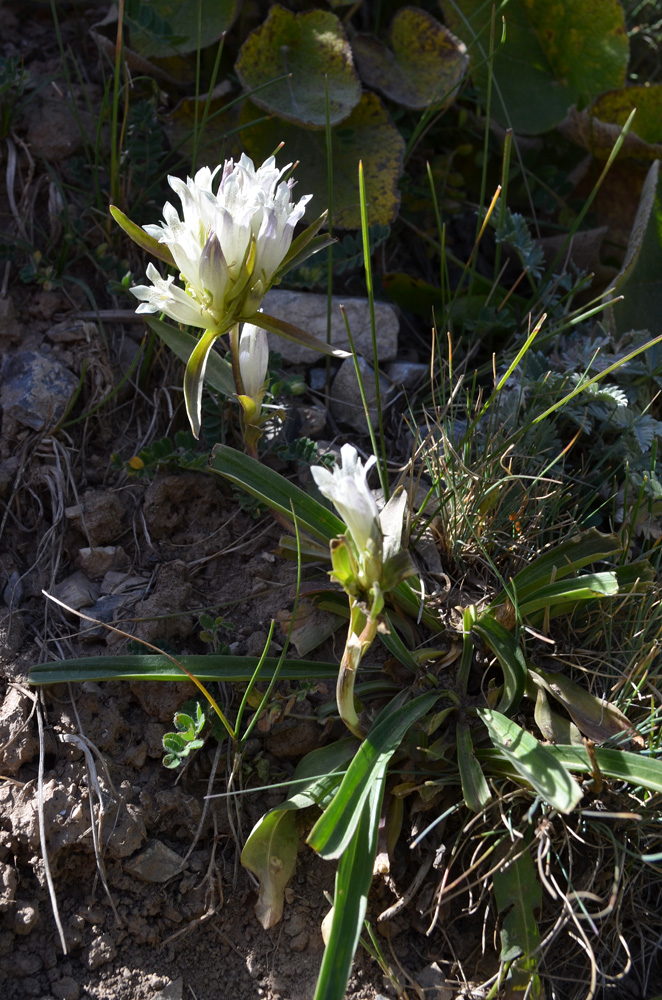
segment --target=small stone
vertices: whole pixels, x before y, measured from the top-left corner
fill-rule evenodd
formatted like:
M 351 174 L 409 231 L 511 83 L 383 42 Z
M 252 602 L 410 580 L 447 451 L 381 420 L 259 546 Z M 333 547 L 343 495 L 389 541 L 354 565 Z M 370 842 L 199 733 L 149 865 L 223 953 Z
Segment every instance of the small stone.
M 125 871 L 138 877 L 148 882 L 157 883 L 164 883 L 178 874 L 185 868 L 186 862 L 176 853 L 158 840 L 148 846 L 146 850 L 136 857 L 125 863 Z
M 37 907 L 29 903 L 17 901 L 17 908 L 13 911 L 12 929 L 15 934 L 19 936 L 24 936 L 30 933 L 37 923 L 39 918 L 39 912 Z
M 433 962 L 424 968 L 417 974 L 416 979 L 420 986 L 425 990 L 426 1000 L 451 1000 L 455 993 L 453 989 L 446 985 L 446 978 L 443 972 L 437 963 Z
M 417 389 L 423 382 L 427 378 L 429 378 L 430 368 L 427 364 L 402 361 L 396 361 L 385 366 L 385 372 L 389 379 L 396 385 L 402 386 L 406 389 L 411 390 Z
M 63 580 L 53 588 L 53 596 L 69 607 L 76 610 L 94 605 L 99 595 L 99 585 L 91 580 L 81 571 L 77 571 Z
M 129 574 L 123 571 L 109 570 L 105 575 L 100 586 L 100 593 L 103 595 L 118 595 L 133 592 L 141 591 L 139 596 L 143 596 L 147 588 L 148 580 L 141 576 Z
M 94 970 L 105 964 L 107 964 L 115 958 L 117 951 L 114 941 L 109 934 L 103 934 L 94 939 L 85 951 L 83 957 L 84 962 L 88 969 Z
M 302 931 L 290 940 L 290 950 L 294 952 L 303 952 L 308 948 L 310 937 L 308 931 Z
M 47 331 L 46 336 L 54 343 L 74 343 L 82 341 L 89 343 L 93 343 L 97 341 L 99 337 L 99 331 L 96 324 L 88 321 L 76 320 L 71 319 L 61 322 L 52 327 Z
M 153 996 L 152 1000 L 182 1000 L 183 994 L 183 977 L 179 977 L 170 983 L 169 983 Z
M 80 988 L 77 982 L 71 976 L 65 976 L 53 984 L 51 988 L 53 995 L 59 1000 L 79 1000 L 80 994 Z
M 8 910 L 14 899 L 18 882 L 16 870 L 11 865 L 0 862 L 0 913 Z
M 32 700 L 17 687 L 10 685 L 0 708 L 0 773 L 10 776 L 15 775 L 23 764 L 32 760 L 38 752 L 38 740 L 33 727 L 35 722 L 27 723 L 34 704 Z M 2 898 L 2 882 L 0 878 L 0 901 Z
M 327 334 L 327 295 L 277 289 L 269 292 L 264 300 L 264 311 L 268 314 L 297 326 L 325 343 Z M 369 300 L 366 298 L 332 296 L 330 340 L 334 347 L 350 351 L 344 318 L 339 306 L 343 306 L 357 352 L 368 356 L 372 356 L 372 337 Z M 396 358 L 399 321 L 395 309 L 388 303 L 374 302 L 379 357 L 381 363 Z M 314 364 L 320 360 L 320 352 L 269 332 L 269 348 L 279 353 L 286 361 L 297 364 Z
M 83 570 L 90 579 L 101 579 L 111 570 L 116 569 L 127 562 L 127 555 L 121 546 L 108 545 L 109 546 L 84 547 L 80 549 L 76 561 L 81 570 Z
M 0 392 L 0 402 L 5 414 L 25 426 L 38 430 L 54 425 L 63 415 L 78 382 L 76 376 L 57 360 L 31 351 L 25 351 L 6 356 L 2 366 L 2 388 Z
M 330 409 L 335 419 L 350 426 L 360 433 L 367 433 L 366 419 L 354 365 L 353 358 L 347 358 L 340 367 L 332 383 Z M 378 426 L 378 412 L 374 371 L 360 355 L 358 361 L 372 427 Z M 390 383 L 380 375 L 380 392 L 382 409 L 386 405 L 391 387 Z
M 0 298 L 0 337 L 11 342 L 17 342 L 21 340 L 22 336 L 22 329 L 16 318 L 14 304 L 10 297 Z
M 86 536 L 90 547 L 98 547 L 114 542 L 121 532 L 125 514 L 124 507 L 115 493 L 103 491 L 98 492 L 90 491 L 84 495 L 82 503 L 65 509 L 65 516 L 73 522 L 74 527 Z

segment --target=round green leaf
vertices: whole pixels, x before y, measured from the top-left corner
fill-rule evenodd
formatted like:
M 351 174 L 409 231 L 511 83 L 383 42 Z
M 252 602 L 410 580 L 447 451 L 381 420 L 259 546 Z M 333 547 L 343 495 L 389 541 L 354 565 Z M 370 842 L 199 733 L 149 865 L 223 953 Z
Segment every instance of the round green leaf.
M 630 50 L 620 0 L 574 0 L 567 2 L 553 0 L 512 0 L 505 9 L 506 39 L 500 48 L 501 28 L 500 17 L 496 21 L 495 45 L 498 49 L 493 61 L 494 81 L 492 113 L 504 125 L 513 127 L 517 133 L 539 134 L 549 130 L 562 121 L 571 105 L 584 106 L 603 91 L 623 87 Z M 466 42 L 471 54 L 474 80 L 485 91 L 490 69 L 488 58 L 492 6 L 480 0 L 456 0 L 444 5 L 448 26 Z
M 368 85 L 377 89 L 394 101 L 411 109 L 421 109 L 433 104 L 448 106 L 454 99 L 468 66 L 466 46 L 432 16 L 419 8 L 405 7 L 394 16 L 390 32 L 391 50 L 373 35 L 360 34 L 353 41 L 353 52 L 362 78 Z
M 177 54 L 182 55 L 213 44 L 231 27 L 236 17 L 238 5 L 237 0 L 148 0 L 128 0 L 125 10 L 125 19 L 130 31 L 130 47 L 145 58 L 164 58 Z
M 241 48 L 235 67 L 238 76 L 246 90 L 251 91 L 273 80 L 277 81 L 251 97 L 259 107 L 284 119 L 313 128 L 324 128 L 327 120 L 326 99 L 326 80 L 328 84 L 329 121 L 335 124 L 347 118 L 361 99 L 361 86 L 353 65 L 352 54 L 341 23 L 334 14 L 318 10 L 295 14 L 275 4 L 264 23 L 250 34 Z M 277 79 L 289 73 L 286 79 Z
M 375 94 L 365 93 L 349 118 L 332 130 L 334 227 L 343 229 L 359 229 L 361 225 L 358 180 L 358 162 L 363 161 L 366 188 L 369 224 L 388 224 L 396 217 L 399 207 L 398 181 L 401 173 L 404 151 L 404 141 L 391 122 L 383 105 Z M 299 161 L 296 174 L 299 179 L 302 192 L 315 194 L 309 210 L 313 216 L 327 203 L 326 133 L 307 130 L 273 119 L 242 131 L 241 136 L 247 153 L 260 163 L 283 140 L 285 144 L 284 152 L 288 159 Z M 261 113 L 246 100 L 241 119 L 248 125 Z

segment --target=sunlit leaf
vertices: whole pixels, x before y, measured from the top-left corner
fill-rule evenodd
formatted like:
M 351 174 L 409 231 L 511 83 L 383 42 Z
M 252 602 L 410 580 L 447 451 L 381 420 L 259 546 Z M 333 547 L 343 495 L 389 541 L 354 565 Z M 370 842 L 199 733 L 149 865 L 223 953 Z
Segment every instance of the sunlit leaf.
M 358 162 L 363 161 L 369 221 L 371 225 L 390 223 L 397 215 L 400 199 L 398 185 L 401 172 L 405 145 L 401 135 L 391 122 L 384 106 L 375 94 L 365 93 L 348 118 L 332 130 L 334 228 L 359 229 L 361 225 L 358 179 Z M 273 119 L 242 130 L 241 137 L 248 154 L 258 161 L 264 160 L 282 140 L 288 157 L 299 162 L 297 175 L 305 179 L 305 192 L 315 194 L 312 205 L 326 205 L 328 192 L 326 138 L 324 132 L 305 130 L 278 119 Z M 242 122 L 246 125 L 263 113 L 247 99 L 242 110 Z
M 457 743 L 458 765 L 461 781 L 463 797 L 468 808 L 475 812 L 481 812 L 489 802 L 491 798 L 491 793 L 479 762 L 475 757 L 470 729 L 466 722 L 459 722 L 457 728 Z
M 518 774 L 540 794 L 544 799 L 561 812 L 566 813 L 571 812 L 583 797 L 582 789 L 556 757 L 551 754 L 549 748 L 543 746 L 529 733 L 501 713 L 485 709 L 478 709 L 478 714 L 486 724 L 490 737 L 495 745 L 514 767 Z
M 548 131 L 565 118 L 568 109 L 573 105 L 584 106 L 603 91 L 623 87 L 629 58 L 629 45 L 622 6 L 617 0 L 573 0 L 567 3 L 551 3 L 547 0 L 512 0 L 496 16 L 495 46 L 499 46 L 501 35 L 501 12 L 506 19 L 506 39 L 495 55 L 493 69 L 492 113 L 505 126 L 512 126 L 516 132 L 538 134 Z M 468 46 L 475 83 L 485 92 L 492 68 L 488 60 L 492 5 L 481 0 L 443 0 L 446 23 Z
M 583 734 L 596 742 L 602 742 L 615 737 L 634 737 L 643 744 L 641 737 L 635 732 L 626 716 L 613 704 L 592 694 L 583 687 L 561 673 L 538 670 L 535 676 L 535 682 L 543 684 L 548 693 L 563 705 L 577 727 Z M 553 742 L 571 742 L 566 740 Z
M 474 624 L 472 630 L 479 638 L 496 656 L 504 674 L 504 684 L 499 706 L 501 712 L 518 706 L 524 692 L 527 673 L 527 666 L 525 656 L 518 639 L 501 624 L 488 614 L 483 614 Z
M 241 48 L 235 67 L 236 72 L 247 92 L 271 80 L 278 81 L 252 96 L 253 101 L 261 108 L 290 122 L 323 129 L 327 121 L 327 80 L 328 84 L 328 118 L 332 125 L 345 120 L 361 98 L 360 82 L 353 66 L 351 50 L 340 21 L 334 14 L 320 10 L 311 10 L 296 14 L 275 3 L 271 8 L 265 21 L 249 35 Z M 286 80 L 276 79 L 290 73 Z
M 268 813 L 259 820 L 249 836 L 241 855 L 241 864 L 256 875 L 260 883 L 260 888 L 255 910 L 256 915 L 264 929 L 268 929 L 280 921 L 283 909 L 285 888 L 295 868 L 298 843 L 298 836 L 294 811 L 279 811 Z
M 136 244 L 149 253 L 171 266 L 176 266 L 169 247 L 161 243 L 132 221 L 119 209 L 111 204 L 109 211 L 115 221 Z
M 198 341 L 198 338 L 178 328 L 159 320 L 154 316 L 146 314 L 143 318 L 147 324 L 186 365 Z M 215 389 L 227 395 L 233 395 L 235 388 L 231 365 L 215 351 L 211 351 L 207 359 L 207 364 L 205 372 L 205 381 Z
M 351 41 L 360 74 L 365 82 L 396 102 L 412 109 L 422 109 L 434 104 L 444 108 L 453 101 L 469 64 L 465 45 L 426 11 L 413 7 L 405 7 L 396 13 L 390 28 L 390 50 L 374 35 L 360 34 Z

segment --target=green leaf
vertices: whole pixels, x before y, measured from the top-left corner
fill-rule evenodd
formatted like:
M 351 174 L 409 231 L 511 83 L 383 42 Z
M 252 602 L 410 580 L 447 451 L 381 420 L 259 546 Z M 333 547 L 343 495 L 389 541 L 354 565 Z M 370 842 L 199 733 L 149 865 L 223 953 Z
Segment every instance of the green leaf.
M 173 733 L 166 733 L 162 738 L 162 742 L 164 749 L 168 750 L 174 753 L 180 754 L 187 746 L 186 740 L 181 734 Z
M 398 696 L 386 706 L 378 716 L 347 770 L 340 787 L 309 835 L 308 842 L 322 857 L 328 859 L 339 858 L 352 839 L 361 818 L 366 800 L 373 785 L 382 780 L 391 757 L 399 745 L 408 729 L 430 709 L 439 698 L 439 692 L 432 692 L 418 697 L 406 705 L 401 704 L 402 696 Z
M 659 169 L 660 160 L 655 160 L 651 166 L 642 190 L 639 206 L 632 230 L 623 266 L 614 283 L 615 294 L 622 294 L 624 299 L 610 307 L 616 333 L 620 335 L 633 329 L 647 329 L 655 336 L 662 332 L 662 182 Z
M 328 940 L 323 957 L 313 1000 L 343 1000 L 346 990 L 367 906 L 367 899 L 371 884 L 379 837 L 379 824 L 384 792 L 383 776 L 372 784 L 363 807 L 355 832 L 340 860 L 336 877 L 332 921 Z
M 298 843 L 295 815 L 292 811 L 279 810 L 267 814 L 258 821 L 248 838 L 241 855 L 241 864 L 255 874 L 260 881 L 260 889 L 255 911 L 257 917 L 264 929 L 268 929 L 280 921 L 283 909 L 285 888 L 295 868 Z
M 181 656 L 177 660 L 161 655 L 119 655 L 90 657 L 37 664 L 30 668 L 29 682 L 34 685 L 75 682 L 114 680 L 140 681 L 144 680 L 185 681 L 188 677 L 177 665 L 178 661 L 199 680 L 230 683 L 250 682 L 260 659 L 250 656 L 197 655 Z M 338 664 L 304 660 L 291 660 L 285 659 L 278 677 L 283 680 L 336 679 L 338 672 Z M 276 658 L 266 657 L 257 680 L 264 680 L 271 677 L 280 661 Z
M 420 8 L 406 7 L 396 13 L 390 28 L 391 51 L 374 35 L 359 34 L 353 39 L 352 46 L 360 74 L 368 86 L 379 90 L 390 99 L 411 109 L 423 109 L 432 104 L 447 108 L 456 97 L 459 86 L 467 71 L 468 61 L 465 45 L 431 15 Z
M 598 743 L 613 738 L 636 735 L 626 716 L 613 704 L 594 695 L 562 674 L 537 670 L 532 676 L 536 683 L 541 683 L 552 696 L 563 705 L 577 727 L 584 735 Z
M 545 740 L 555 744 L 562 743 L 583 746 L 582 736 L 572 721 L 556 712 L 551 708 L 545 689 L 536 674 L 530 672 L 529 676 L 536 687 L 536 702 L 534 712 L 535 721 Z
M 457 744 L 458 764 L 462 788 L 462 794 L 468 808 L 474 812 L 482 812 L 491 799 L 491 793 L 480 765 L 474 753 L 470 728 L 466 722 L 459 722 L 457 726 Z
M 486 613 L 474 622 L 472 630 L 494 654 L 498 660 L 504 674 L 504 684 L 499 706 L 500 712 L 518 707 L 524 692 L 528 668 L 524 654 L 518 639 L 496 620 Z
M 596 748 L 592 751 L 595 755 L 602 775 L 627 782 L 634 788 L 642 788 L 655 793 L 662 793 L 662 760 L 617 749 Z M 593 767 L 586 751 L 583 747 L 549 744 L 544 748 L 555 761 L 570 771 L 588 774 L 593 774 Z M 496 773 L 514 775 L 517 771 L 502 749 L 495 750 L 479 750 L 478 757 Z
M 518 603 L 522 603 L 529 595 L 536 594 L 540 588 L 551 582 L 557 582 L 576 572 L 588 564 L 619 554 L 622 550 L 622 541 L 615 535 L 606 535 L 592 528 L 572 536 L 560 544 L 546 549 L 529 564 L 512 578 L 508 588 L 501 591 L 490 604 L 488 610 L 494 610 L 510 599 L 510 593 L 515 593 Z
M 348 352 L 338 348 L 334 348 L 329 344 L 320 340 L 299 327 L 260 311 L 250 318 L 250 322 L 268 331 L 284 337 L 289 340 L 315 350 L 322 354 L 333 357 L 342 358 L 350 356 Z
M 210 460 L 210 468 L 239 486 L 272 509 L 282 514 L 291 521 L 293 507 L 300 529 L 325 542 L 345 532 L 345 525 L 335 514 L 279 474 L 262 463 L 224 445 L 215 445 Z
M 565 3 L 551 3 L 547 0 L 511 0 L 503 12 L 506 23 L 506 38 L 493 59 L 493 77 L 492 112 L 502 125 L 512 127 L 516 133 L 538 134 L 548 131 L 563 120 L 570 105 L 585 105 L 602 92 L 624 86 L 629 54 L 629 46 L 623 10 L 618 0 L 575 0 Z M 443 6 L 450 29 L 466 42 L 470 50 L 473 80 L 485 93 L 491 68 L 488 61 L 492 5 L 480 0 L 456 0 Z M 496 45 L 501 37 L 500 9 L 496 19 Z
M 194 437 L 199 438 L 201 426 L 201 413 L 202 393 L 207 362 L 214 344 L 221 334 L 218 330 L 207 330 L 199 339 L 189 357 L 184 374 L 183 389 L 187 414 Z
M 145 322 L 164 342 L 181 361 L 187 363 L 198 342 L 198 338 L 149 315 L 144 315 Z M 208 357 L 204 380 L 216 390 L 230 396 L 235 392 L 235 388 L 231 365 L 216 352 L 212 351 Z
M 132 240 L 143 249 L 172 267 L 176 267 L 174 259 L 168 247 L 161 243 L 132 221 L 119 209 L 113 205 L 109 205 L 109 211 L 115 221 Z
M 237 0 L 149 0 L 144 2 L 127 2 L 125 16 L 129 26 L 131 48 L 146 58 L 164 58 L 177 53 L 181 55 L 206 47 L 218 41 L 224 32 L 228 31 L 236 17 L 239 5 Z M 200 25 L 200 35 L 198 38 L 198 25 Z
M 328 117 L 332 126 L 346 119 L 361 98 L 361 86 L 352 62 L 352 53 L 340 20 L 333 14 L 318 9 L 295 14 L 276 4 L 271 7 L 265 22 L 249 34 L 241 49 L 234 68 L 245 90 L 251 91 L 273 79 L 275 83 L 252 96 L 253 101 L 262 109 L 282 119 L 309 127 L 324 128 L 327 121 L 326 83 L 328 79 Z M 284 74 L 290 74 L 286 80 L 276 80 Z
M 512 961 L 518 956 L 523 956 L 517 964 L 520 968 L 514 975 L 516 980 L 522 980 L 522 989 L 526 988 L 528 981 L 535 972 L 537 965 L 535 953 L 540 943 L 540 935 L 535 912 L 542 904 L 542 890 L 530 853 L 526 851 L 494 872 L 493 883 L 496 902 L 499 912 L 502 917 L 500 958 L 502 962 Z M 539 989 L 533 996 L 541 996 Z
M 488 709 L 478 709 L 478 714 L 486 724 L 491 739 L 494 744 L 514 767 L 518 774 L 555 808 L 564 813 L 570 813 L 582 798 L 583 793 L 581 788 L 555 756 L 551 753 L 550 748 L 542 746 L 533 736 L 502 714 Z
M 349 117 L 332 129 L 334 229 L 360 229 L 361 225 L 357 165 L 361 160 L 364 168 L 369 221 L 371 225 L 390 223 L 398 213 L 400 198 L 398 184 L 402 169 L 405 144 L 400 134 L 391 122 L 386 110 L 376 94 L 365 93 Z M 314 204 L 326 204 L 328 193 L 326 136 L 324 132 L 306 130 L 275 118 L 241 130 L 241 138 L 248 154 L 258 161 L 263 161 L 282 140 L 289 156 L 298 161 L 300 176 L 305 178 L 305 191 L 314 193 Z M 247 99 L 242 109 L 242 122 L 245 127 L 262 114 Z

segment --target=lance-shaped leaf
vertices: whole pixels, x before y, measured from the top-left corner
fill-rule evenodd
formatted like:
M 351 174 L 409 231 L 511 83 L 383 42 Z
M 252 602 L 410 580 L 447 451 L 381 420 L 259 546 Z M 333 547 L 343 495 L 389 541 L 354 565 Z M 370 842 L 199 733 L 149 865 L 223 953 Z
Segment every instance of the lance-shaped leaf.
M 543 685 L 547 692 L 563 705 L 579 730 L 592 740 L 599 743 L 612 738 L 628 737 L 637 741 L 644 745 L 644 741 L 634 729 L 624 714 L 613 704 L 595 696 L 562 674 L 541 671 L 537 669 L 532 677 L 536 683 Z M 559 742 L 574 742 L 567 739 Z
M 554 711 L 550 705 L 542 680 L 537 674 L 530 672 L 528 679 L 531 683 L 531 694 L 535 691 L 536 702 L 534 712 L 535 720 L 544 738 L 551 743 L 583 746 L 582 736 L 578 729 L 571 720 Z
M 109 209 L 113 218 L 122 229 L 136 244 L 149 253 L 171 266 L 176 267 L 175 261 L 169 249 L 165 244 L 161 243 L 132 221 L 119 209 L 112 204 Z
M 462 788 L 462 793 L 467 807 L 474 812 L 481 812 L 489 802 L 491 798 L 491 793 L 481 767 L 474 753 L 472 738 L 468 723 L 460 721 L 457 726 L 457 746 L 458 764 Z
M 479 638 L 495 655 L 502 669 L 504 677 L 503 690 L 498 710 L 505 711 L 518 706 L 524 693 L 527 674 L 527 663 L 519 640 L 502 625 L 488 614 L 485 614 L 473 624 L 471 632 Z
M 295 868 L 298 843 L 295 815 L 292 811 L 278 811 L 265 814 L 253 829 L 241 854 L 241 861 L 244 867 L 253 872 L 261 883 L 255 910 L 256 915 L 265 930 L 277 924 L 282 916 L 285 888 Z
M 250 322 L 270 332 L 277 334 L 303 346 L 311 348 L 321 353 L 332 357 L 341 358 L 350 357 L 349 352 L 333 347 L 310 334 L 306 331 L 277 317 L 273 317 L 263 312 L 258 312 L 251 317 Z
M 486 724 L 491 740 L 514 767 L 518 774 L 555 808 L 564 813 L 570 813 L 582 798 L 583 793 L 581 788 L 561 763 L 529 733 L 502 714 L 488 709 L 479 709 L 478 714 Z
M 198 342 L 198 338 L 151 315 L 143 314 L 143 318 L 147 324 L 164 342 L 180 360 L 187 364 Z M 235 388 L 231 365 L 213 349 L 208 355 L 204 378 L 214 389 L 227 395 L 233 395 Z
M 537 961 L 535 955 L 540 943 L 540 935 L 535 912 L 542 904 L 542 889 L 530 853 L 526 851 L 494 872 L 493 879 L 494 891 L 498 909 L 503 918 L 501 929 L 501 962 L 509 962 L 520 957 L 515 970 L 511 972 L 513 986 L 524 992 L 533 976 L 538 979 L 536 975 Z M 529 991 L 531 998 L 542 998 L 543 994 L 538 980 Z
M 222 334 L 215 330 L 209 330 L 204 332 L 202 336 L 197 342 L 188 360 L 184 374 L 183 389 L 186 408 L 192 431 L 195 437 L 199 437 L 201 425 L 201 406 L 205 372 L 209 356 L 215 342 Z
M 309 835 L 308 843 L 326 859 L 339 858 L 354 836 L 372 786 L 383 778 L 389 761 L 408 729 L 430 709 L 439 698 L 439 691 L 421 695 L 403 707 L 401 695 L 392 700 L 378 716 L 366 738 L 361 744 L 343 779 L 342 784 Z
M 361 811 L 355 831 L 342 856 L 337 870 L 331 924 L 313 1000 L 344 1000 L 353 960 L 356 951 L 367 906 L 367 899 L 371 884 L 379 837 L 379 824 L 384 791 L 384 779 L 382 773 L 371 785 Z
M 294 870 L 298 843 L 294 811 L 324 802 L 340 782 L 342 773 L 355 748 L 355 741 L 348 738 L 307 754 L 296 768 L 292 781 L 292 788 L 285 802 L 263 816 L 254 827 L 244 847 L 241 857 L 242 864 L 256 875 L 260 882 L 260 890 L 255 912 L 262 926 L 267 929 L 278 923 L 282 915 L 285 888 Z

